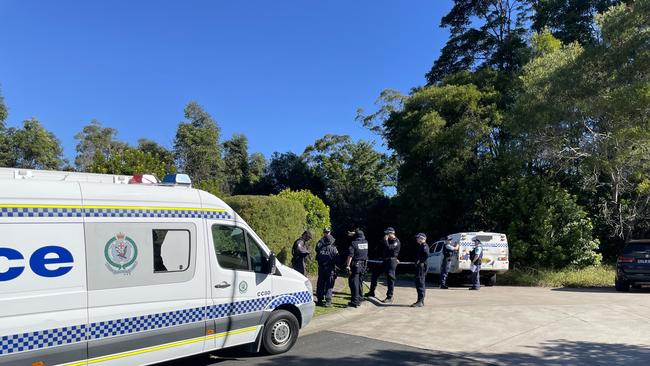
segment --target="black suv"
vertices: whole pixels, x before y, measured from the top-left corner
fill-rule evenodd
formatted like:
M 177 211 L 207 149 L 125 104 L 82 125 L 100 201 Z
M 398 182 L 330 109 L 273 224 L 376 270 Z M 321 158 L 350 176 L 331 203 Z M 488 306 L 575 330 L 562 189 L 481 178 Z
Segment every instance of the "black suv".
M 615 286 L 617 291 L 629 291 L 630 286 L 639 286 L 645 284 L 650 284 L 650 239 L 644 239 L 640 240 L 631 240 L 625 247 L 622 254 L 617 258 L 617 269 Z

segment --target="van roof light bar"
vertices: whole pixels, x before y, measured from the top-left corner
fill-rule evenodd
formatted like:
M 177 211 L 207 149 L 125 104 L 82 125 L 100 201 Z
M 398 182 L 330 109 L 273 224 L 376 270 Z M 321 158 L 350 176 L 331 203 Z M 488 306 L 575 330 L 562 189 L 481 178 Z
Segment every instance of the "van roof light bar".
M 166 174 L 162 181 L 163 186 L 164 185 L 172 185 L 191 186 L 191 180 L 188 174 Z

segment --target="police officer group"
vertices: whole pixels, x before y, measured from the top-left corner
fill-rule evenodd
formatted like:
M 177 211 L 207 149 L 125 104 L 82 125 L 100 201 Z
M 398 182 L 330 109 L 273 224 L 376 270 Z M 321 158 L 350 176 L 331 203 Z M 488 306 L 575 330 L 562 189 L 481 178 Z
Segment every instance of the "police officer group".
M 337 275 L 337 267 L 340 262 L 340 256 L 330 229 L 326 228 L 316 246 L 316 260 L 318 264 L 317 297 L 317 305 L 331 308 L 333 289 Z M 351 239 L 347 256 L 344 260 L 345 269 L 348 274 L 348 282 L 351 293 L 351 299 L 347 306 L 356 308 L 360 306 L 363 299 L 363 279 L 368 269 L 368 253 L 369 245 L 362 230 L 357 228 L 348 232 Z M 384 232 L 382 255 L 379 265 L 372 271 L 370 288 L 364 297 L 374 297 L 379 277 L 384 274 L 387 279 L 387 292 L 383 304 L 392 304 L 396 277 L 397 266 L 400 262 L 398 258 L 401 248 L 401 243 L 392 227 L 388 227 Z M 414 307 L 420 307 L 424 306 L 426 287 L 425 281 L 428 270 L 429 246 L 426 235 L 419 232 L 415 237 L 416 248 L 415 269 L 415 286 L 417 294 L 417 301 L 410 306 Z M 292 250 L 293 257 L 292 262 L 293 268 L 304 275 L 306 274 L 306 260 L 311 253 L 306 243 L 312 239 L 310 231 L 305 231 L 300 238 L 295 241 Z M 471 280 L 472 284 L 469 290 L 480 290 L 480 272 L 483 255 L 480 239 L 473 239 L 474 247 L 469 253 Z M 450 266 L 453 257 L 459 250 L 459 244 L 453 242 L 450 238 L 446 238 L 442 251 L 442 259 L 440 275 L 440 289 L 448 289 L 447 283 Z

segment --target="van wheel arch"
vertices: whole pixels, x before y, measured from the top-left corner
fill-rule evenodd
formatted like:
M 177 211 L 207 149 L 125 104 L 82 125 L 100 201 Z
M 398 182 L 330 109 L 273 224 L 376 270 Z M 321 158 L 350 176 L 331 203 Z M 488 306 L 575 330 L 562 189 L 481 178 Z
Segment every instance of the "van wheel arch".
M 291 304 L 282 304 L 274 309 L 273 311 L 283 310 L 287 311 L 291 313 L 295 316 L 298 321 L 299 326 L 302 328 L 302 315 L 300 311 L 295 305 Z

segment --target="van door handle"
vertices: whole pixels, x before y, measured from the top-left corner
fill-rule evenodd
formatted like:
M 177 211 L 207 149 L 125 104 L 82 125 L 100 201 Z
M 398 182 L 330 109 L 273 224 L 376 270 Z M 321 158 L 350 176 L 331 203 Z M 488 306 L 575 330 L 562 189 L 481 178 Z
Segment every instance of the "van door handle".
M 231 286 L 231 284 L 225 281 L 221 282 L 221 283 L 214 286 L 215 288 L 220 289 L 227 288 Z

